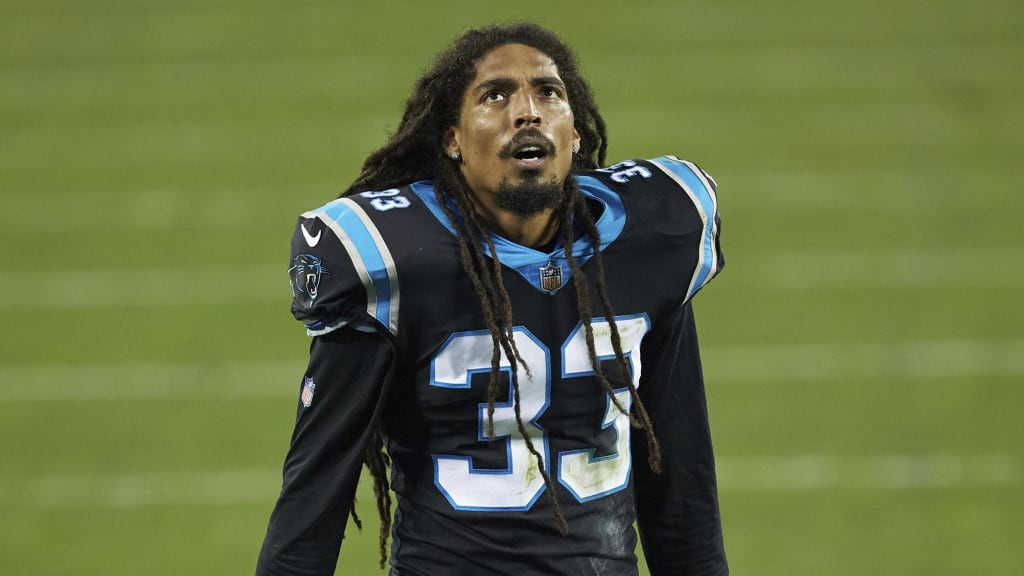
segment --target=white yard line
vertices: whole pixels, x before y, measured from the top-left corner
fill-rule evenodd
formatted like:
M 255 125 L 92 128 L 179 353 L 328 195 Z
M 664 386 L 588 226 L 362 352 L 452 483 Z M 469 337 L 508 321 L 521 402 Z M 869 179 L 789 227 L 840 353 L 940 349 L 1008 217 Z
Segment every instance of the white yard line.
M 941 454 L 896 454 L 861 456 L 836 456 L 820 454 L 803 454 L 784 456 L 719 457 L 717 469 L 720 487 L 724 490 L 747 491 L 892 490 L 939 489 L 966 487 L 1015 486 L 1021 484 L 1022 474 L 1020 458 L 1002 453 L 970 455 Z
M 965 172 L 958 170 L 942 173 L 915 169 L 895 170 L 874 171 L 867 187 L 863 171 L 755 171 L 720 175 L 724 183 L 720 196 L 725 214 L 743 211 L 765 211 L 804 215 L 815 214 L 933 214 L 946 211 L 959 213 L 990 211 L 1002 200 L 1009 210 L 1015 198 L 1012 194 L 995 197 L 991 194 L 964 195 L 954 191 L 963 186 L 1000 189 L 1008 182 L 1021 181 L 1024 173 L 1018 170 L 998 172 L 985 171 Z M 3 234 L 41 234 L 49 230 L 53 213 L 72 213 L 75 217 L 62 220 L 61 233 L 164 230 L 184 229 L 202 231 L 249 230 L 281 216 L 278 207 L 287 203 L 252 202 L 253 198 L 270 198 L 284 193 L 275 188 L 255 184 L 251 187 L 227 188 L 196 187 L 187 189 L 161 188 L 116 191 L 100 190 L 51 191 L 30 193 L 13 191 L 6 196 L 6 211 L 0 215 L 0 228 Z M 329 201 L 341 189 L 341 183 L 328 181 L 298 182 L 287 190 L 290 197 L 308 197 L 312 203 Z M 283 218 L 277 223 L 286 228 L 292 225 L 294 218 Z M 295 216 L 311 206 L 293 205 Z M 935 181 L 946 182 L 946 191 L 936 190 Z
M 291 361 L 238 363 L 212 365 L 199 363 L 160 364 L 95 364 L 56 366 L 34 365 L 0 368 L 0 402 L 65 402 L 164 399 L 279 397 L 297 396 L 305 366 L 302 360 Z
M 62 236 L 94 233 L 119 234 L 128 240 L 133 234 L 153 231 L 178 231 L 183 234 L 219 233 L 246 230 L 267 232 L 270 227 L 276 227 L 282 235 L 282 245 L 286 245 L 294 221 L 304 209 L 311 207 L 295 202 L 289 212 L 288 202 L 251 202 L 254 197 L 283 197 L 283 192 L 263 187 L 221 189 L 196 187 L 192 189 L 156 189 L 110 192 L 87 190 L 54 194 L 13 193 L 5 199 L 9 202 L 0 219 L 0 234 L 34 236 L 40 239 L 53 238 L 53 213 L 73 215 L 61 220 L 59 232 Z M 289 193 L 292 198 L 308 198 L 311 205 L 319 201 L 326 203 L 341 189 L 338 183 L 320 182 L 298 184 Z
M 1016 487 L 1022 483 L 1022 467 L 1019 457 L 1003 453 L 970 455 L 939 453 L 935 454 L 890 454 L 855 456 L 808 454 L 769 456 L 719 456 L 718 461 L 718 482 L 722 492 L 800 492 L 855 491 L 880 492 Z M 176 505 L 207 506 L 258 504 L 270 506 L 280 487 L 281 474 L 278 469 L 181 472 L 177 471 L 107 474 L 0 475 L 0 509 L 132 509 Z
M 1006 168 L 999 170 L 969 170 L 958 164 L 952 164 L 953 169 L 936 171 L 917 168 L 875 170 L 866 175 L 864 171 L 774 170 L 756 170 L 728 173 L 721 176 L 723 183 L 719 198 L 726 216 L 738 212 L 806 217 L 810 215 L 841 215 L 845 217 L 880 214 L 918 217 L 943 213 L 962 213 L 988 212 L 1000 206 L 1011 209 L 1016 201 L 1015 195 L 1007 190 L 1006 185 L 1024 180 L 1024 172 L 1018 168 Z M 978 194 L 963 194 L 964 189 L 985 190 Z M 713 177 L 716 172 L 710 167 Z
M 0 310 L 58 310 L 178 306 L 262 302 L 286 302 L 290 296 L 285 263 L 257 265 L 155 268 L 125 268 L 0 272 Z M 816 289 L 907 289 L 1024 286 L 1024 266 L 1012 265 L 1024 260 L 1024 249 L 1005 248 L 1000 250 L 926 250 L 908 249 L 844 251 L 816 249 L 746 254 L 742 263 L 743 282 L 751 287 L 793 291 Z
M 1008 246 L 997 249 L 931 249 L 907 248 L 851 250 L 827 249 L 815 249 L 761 252 L 744 254 L 740 265 L 745 283 L 790 291 L 811 289 L 906 288 L 910 289 L 976 287 L 1013 287 L 1024 286 L 1024 267 L 1016 264 L 1024 260 L 1024 245 L 1018 247 Z
M 0 476 L 0 485 L 3 489 L 0 504 L 2 508 L 54 509 L 82 508 L 129 509 L 173 505 L 225 505 L 264 502 L 269 505 L 280 488 L 281 473 L 269 470 L 228 470 L 203 472 L 179 472 L 175 471 L 119 474 L 79 474 L 32 476 Z
M 883 343 L 737 346 L 731 347 L 707 347 L 702 351 L 707 382 L 715 386 L 749 383 L 782 384 L 821 381 L 881 379 L 928 380 L 947 378 L 1024 376 L 1024 339 L 1001 341 L 965 340 L 932 340 Z M 30 365 L 0 367 L 0 402 L 67 402 L 194 398 L 287 397 L 296 394 L 305 365 L 303 358 L 286 361 L 238 362 L 219 364 L 193 363 Z
M 921 380 L 962 377 L 1024 376 L 1024 339 L 1008 340 L 929 340 L 838 344 L 790 344 L 722 347 L 707 347 L 702 352 L 706 380 L 716 383 L 767 382 L 771 383 L 880 379 Z
M 0 310 L 82 309 L 178 306 L 274 301 L 287 302 L 291 297 L 286 265 L 274 265 L 161 268 L 129 268 L 10 273 L 0 274 Z

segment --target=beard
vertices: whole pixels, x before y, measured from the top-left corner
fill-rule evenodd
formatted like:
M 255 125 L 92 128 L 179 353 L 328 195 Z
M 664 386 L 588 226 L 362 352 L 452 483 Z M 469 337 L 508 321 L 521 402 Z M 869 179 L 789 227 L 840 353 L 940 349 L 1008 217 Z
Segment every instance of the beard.
M 515 184 L 504 181 L 500 183 L 494 197 L 496 208 L 524 217 L 532 216 L 549 209 L 555 209 L 562 203 L 566 195 L 564 186 L 556 181 L 541 181 L 535 178 L 529 178 Z

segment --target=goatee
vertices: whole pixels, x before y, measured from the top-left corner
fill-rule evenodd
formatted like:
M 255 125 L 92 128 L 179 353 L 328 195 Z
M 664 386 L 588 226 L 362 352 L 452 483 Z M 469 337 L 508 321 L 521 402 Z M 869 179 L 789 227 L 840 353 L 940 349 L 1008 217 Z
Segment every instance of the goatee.
M 527 180 L 516 184 L 512 184 L 506 181 L 500 183 L 494 195 L 496 208 L 524 217 L 532 216 L 549 209 L 555 209 L 561 204 L 565 197 L 564 186 L 556 181 Z

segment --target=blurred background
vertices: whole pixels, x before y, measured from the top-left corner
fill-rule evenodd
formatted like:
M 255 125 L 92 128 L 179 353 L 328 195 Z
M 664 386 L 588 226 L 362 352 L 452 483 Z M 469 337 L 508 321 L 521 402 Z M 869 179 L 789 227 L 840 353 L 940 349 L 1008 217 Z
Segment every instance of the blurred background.
M 251 574 L 280 482 L 309 340 L 289 313 L 288 244 L 297 214 L 333 198 L 353 179 L 364 157 L 394 130 L 411 87 L 436 52 L 467 27 L 529 18 L 551 27 L 576 48 L 610 127 L 610 160 L 671 154 L 696 161 L 718 179 L 727 269 L 696 300 L 719 471 L 724 531 L 733 573 L 747 575 L 1024 574 L 1024 307 L 1019 294 L 1024 286 L 1024 162 L 1024 3 L 1008 0 L 613 2 L 460 3 L 196 0 L 1 0 L 0 19 L 0 572 L 6 575 Z M 360 534 L 350 526 L 338 573 L 376 575 L 375 525 Z M 358 508 L 365 520 L 374 518 L 372 495 L 363 490 Z

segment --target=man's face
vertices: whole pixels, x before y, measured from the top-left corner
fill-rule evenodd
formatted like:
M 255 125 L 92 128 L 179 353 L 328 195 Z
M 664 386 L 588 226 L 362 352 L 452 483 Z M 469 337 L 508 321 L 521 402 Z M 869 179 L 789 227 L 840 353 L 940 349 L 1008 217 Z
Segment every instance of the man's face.
M 457 124 L 447 133 L 444 145 L 449 156 L 456 150 L 462 155 L 461 171 L 474 194 L 483 204 L 504 209 L 500 197 L 508 190 L 517 190 L 521 196 L 531 189 L 560 189 L 570 170 L 573 147 L 579 140 L 564 84 L 552 59 L 537 49 L 520 44 L 508 44 L 492 50 L 478 61 L 475 76 L 463 96 L 461 115 Z

